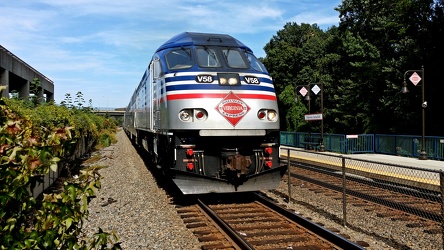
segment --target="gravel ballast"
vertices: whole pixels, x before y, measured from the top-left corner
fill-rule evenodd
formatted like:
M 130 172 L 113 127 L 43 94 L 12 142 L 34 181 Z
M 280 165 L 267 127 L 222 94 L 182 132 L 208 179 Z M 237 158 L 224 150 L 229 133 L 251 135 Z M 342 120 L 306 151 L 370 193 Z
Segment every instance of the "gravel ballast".
M 96 232 L 99 227 L 108 232 L 115 231 L 123 249 L 200 249 L 200 244 L 194 235 L 185 226 L 169 199 L 164 190 L 160 189 L 150 172 L 124 132 L 120 129 L 117 135 L 117 143 L 100 151 L 103 158 L 93 165 L 107 166 L 99 171 L 103 178 L 101 182 L 102 187 L 96 198 L 92 200 L 89 206 L 89 217 L 84 226 L 84 232 L 88 234 Z
M 177 213 L 174 205 L 164 190 L 159 187 L 151 173 L 122 129 L 118 131 L 116 144 L 96 152 L 101 155 L 101 159 L 92 165 L 107 166 L 99 171 L 102 176 L 102 188 L 91 202 L 89 206 L 89 217 L 84 224 L 83 231 L 88 234 L 96 233 L 99 227 L 108 232 L 115 231 L 123 249 L 201 249 L 200 243 L 190 230 L 186 228 L 182 220 Z M 341 216 L 341 204 L 335 200 L 330 200 L 303 187 L 295 185 L 292 189 L 292 202 L 288 204 L 285 200 L 271 192 L 264 192 L 269 196 L 279 201 L 290 209 L 328 228 L 338 229 L 339 233 L 348 235 L 353 242 L 364 241 L 370 245 L 365 249 L 442 249 L 441 235 L 426 235 L 420 228 L 416 231 L 408 228 L 400 222 L 394 222 L 386 218 L 378 218 L 374 215 L 361 211 L 357 208 L 350 208 L 349 214 L 353 227 L 343 227 L 338 220 Z M 287 192 L 288 186 L 284 179 L 277 190 L 283 193 Z M 389 243 L 393 239 L 398 245 Z

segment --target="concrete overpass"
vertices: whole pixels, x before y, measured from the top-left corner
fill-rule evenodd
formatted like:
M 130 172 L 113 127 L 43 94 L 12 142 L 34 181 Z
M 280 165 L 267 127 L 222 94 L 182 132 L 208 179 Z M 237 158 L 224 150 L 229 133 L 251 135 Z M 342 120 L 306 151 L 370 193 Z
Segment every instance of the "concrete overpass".
M 125 108 L 94 108 L 93 111 L 95 114 L 111 116 L 117 117 L 124 116 L 125 110 Z
M 48 78 L 9 51 L 7 49 L 0 45 L 0 85 L 6 86 L 6 90 L 3 91 L 1 96 L 4 97 L 9 98 L 11 93 L 17 93 L 19 98 L 25 99 L 29 99 L 32 90 L 30 89 L 31 83 L 35 78 L 40 80 L 42 90 L 39 94 L 43 101 L 49 102 L 54 100 L 54 82 Z

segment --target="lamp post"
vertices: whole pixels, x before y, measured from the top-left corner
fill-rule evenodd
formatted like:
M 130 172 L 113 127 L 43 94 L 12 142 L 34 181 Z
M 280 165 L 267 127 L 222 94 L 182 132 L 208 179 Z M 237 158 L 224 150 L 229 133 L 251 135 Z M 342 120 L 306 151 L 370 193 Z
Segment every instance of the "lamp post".
M 428 158 L 427 153 L 425 147 L 425 109 L 427 106 L 427 102 L 423 99 L 425 99 L 424 92 L 425 79 L 424 78 L 424 67 L 422 66 L 421 70 L 407 70 L 404 74 L 404 79 L 403 86 L 401 90 L 402 93 L 406 93 L 408 92 L 406 78 L 407 74 L 413 72 L 409 79 L 415 86 L 422 80 L 421 88 L 421 92 L 422 100 L 421 98 L 422 114 L 422 136 L 421 151 L 419 157 L 420 160 L 427 160 Z M 420 72 L 421 74 L 421 78 L 417 73 L 415 72 Z
M 322 83 L 310 83 L 306 85 L 296 85 L 295 94 L 295 102 L 297 102 L 297 93 L 298 87 L 303 87 L 303 89 L 301 89 L 300 94 L 303 96 L 305 96 L 305 100 L 308 101 L 308 111 L 309 115 L 311 113 L 311 109 L 310 100 L 311 100 L 310 95 L 310 88 L 313 84 L 314 85 L 311 89 L 312 92 L 317 95 L 320 91 L 321 101 L 321 111 L 320 109 L 321 115 L 321 140 L 320 145 L 318 150 L 322 152 L 325 151 L 324 138 L 324 132 L 323 111 L 323 98 L 324 84 Z M 318 86 L 319 84 L 321 87 L 320 89 Z
M 308 102 L 308 113 L 312 112 L 309 110 L 311 109 L 310 104 L 311 97 L 310 96 L 309 85 L 296 85 L 295 92 L 295 99 L 294 97 L 295 102 L 298 102 L 297 91 L 299 87 L 304 87 L 299 92 L 304 98 L 304 100 Z

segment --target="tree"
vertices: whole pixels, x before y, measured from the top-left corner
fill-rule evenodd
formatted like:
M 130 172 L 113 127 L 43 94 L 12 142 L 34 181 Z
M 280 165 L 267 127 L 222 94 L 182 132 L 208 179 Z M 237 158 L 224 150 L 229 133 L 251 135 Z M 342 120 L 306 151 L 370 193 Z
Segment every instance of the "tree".
M 335 74 L 336 81 L 331 90 L 334 99 L 331 114 L 335 119 L 336 127 L 335 131 L 341 133 L 354 133 L 371 132 L 372 124 L 373 120 L 377 118 L 380 99 L 381 91 L 378 85 L 380 82 L 381 73 L 380 66 L 380 52 L 372 44 L 358 36 L 354 36 L 352 33 L 348 32 L 341 38 L 342 41 L 341 50 L 337 53 L 341 53 L 341 59 L 337 62 L 341 64 L 341 71 Z
M 71 94 L 67 93 L 65 95 L 65 99 L 60 103 L 62 107 L 63 106 L 64 106 L 68 108 L 72 108 L 73 107 L 73 103 L 72 99 Z
M 296 86 L 323 81 L 324 84 L 328 85 L 331 78 L 328 74 L 326 65 L 329 63 L 329 59 L 334 57 L 327 55 L 324 48 L 328 44 L 329 38 L 317 25 L 291 23 L 287 23 L 282 30 L 278 31 L 277 33 L 264 48 L 267 55 L 263 61 L 274 81 L 277 94 L 278 92 L 280 113 L 286 118 L 281 120 L 281 127 L 291 131 L 306 128 L 308 124 L 303 119 L 303 115 L 306 114 L 307 110 L 303 103 L 294 101 Z
M 345 0 L 335 9 L 339 12 L 340 22 L 338 27 L 334 26 L 324 32 L 315 25 L 288 23 L 276 33 L 264 49 L 267 56 L 262 60 L 274 80 L 281 114 L 281 129 L 309 131 L 307 125 L 301 118 L 306 111 L 303 107 L 303 103 L 295 103 L 292 97 L 295 91 L 295 86 L 316 82 L 324 82 L 324 131 L 331 133 L 380 133 L 419 134 L 421 130 L 421 87 L 415 87 L 408 81 L 410 92 L 406 94 L 400 94 L 404 73 L 408 70 L 425 68 L 425 97 L 429 104 L 426 113 L 432 115 L 426 115 L 426 134 L 435 135 L 443 135 L 441 125 L 433 120 L 441 111 L 440 97 L 444 91 L 444 78 L 440 76 L 442 60 L 444 56 L 444 40 L 441 35 L 444 31 L 444 1 L 382 0 L 371 1 Z M 312 122 L 312 129 L 317 130 L 318 124 Z
M 362 61 L 368 64 L 373 59 L 373 66 L 369 70 L 361 68 L 362 74 L 356 75 L 353 81 L 359 86 L 365 86 L 361 88 L 353 88 L 357 95 L 366 96 L 372 96 L 363 100 L 354 114 L 368 117 L 367 121 L 363 123 L 362 132 L 385 133 L 419 133 L 421 124 L 420 88 L 412 88 L 412 92 L 407 95 L 401 95 L 399 91 L 402 83 L 403 73 L 409 69 L 420 69 L 422 65 L 426 65 L 433 56 L 428 56 L 435 46 L 429 43 L 432 39 L 431 24 L 430 20 L 433 15 L 433 1 L 389 0 L 368 1 L 344 0 L 337 9 L 341 20 L 339 27 L 340 33 L 346 47 L 343 55 L 344 65 L 348 65 L 353 59 L 348 56 L 353 52 L 349 50 L 354 48 L 350 39 L 352 37 L 361 44 L 366 43 L 372 47 L 374 51 L 378 51 L 380 59 L 376 61 L 374 57 L 363 56 Z M 358 68 L 353 67 L 343 71 L 357 73 Z M 431 79 L 429 73 L 426 78 Z
M 30 101 L 35 105 L 36 105 L 42 102 L 43 90 L 42 85 L 41 87 L 41 82 L 39 78 L 34 78 L 32 82 L 30 84 L 30 93 L 32 94 L 30 97 Z
M 78 109 L 82 109 L 83 105 L 84 105 L 85 101 L 83 97 L 83 93 L 79 91 L 79 92 L 76 93 L 76 97 L 75 102 L 77 106 Z

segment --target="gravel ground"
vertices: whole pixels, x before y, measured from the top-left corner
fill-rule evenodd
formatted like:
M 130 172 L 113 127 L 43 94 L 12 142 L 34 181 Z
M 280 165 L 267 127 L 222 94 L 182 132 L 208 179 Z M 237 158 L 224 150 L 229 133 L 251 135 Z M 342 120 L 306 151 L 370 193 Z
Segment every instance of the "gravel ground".
M 99 171 L 103 178 L 102 187 L 96 198 L 92 200 L 89 207 L 90 215 L 84 226 L 84 232 L 90 234 L 100 227 L 106 231 L 115 231 L 123 249 L 201 249 L 200 244 L 194 235 L 185 226 L 164 190 L 160 189 L 149 171 L 124 132 L 120 130 L 117 135 L 117 143 L 98 152 L 103 158 L 92 164 L 107 167 Z M 441 235 L 425 234 L 422 229 L 409 228 L 404 225 L 408 222 L 392 221 L 387 218 L 378 218 L 374 212 L 366 212 L 361 209 L 352 207 L 347 207 L 349 227 L 344 227 L 339 223 L 342 216 L 342 206 L 339 201 L 327 198 L 321 194 L 317 194 L 303 187 L 303 183 L 292 188 L 292 202 L 289 204 L 284 200 L 270 192 L 264 192 L 305 217 L 310 217 L 312 221 L 322 224 L 327 228 L 339 229 L 339 233 L 349 235 L 351 240 L 368 242 L 369 246 L 365 249 L 442 249 Z M 284 179 L 278 189 L 282 193 L 288 193 L 288 186 Z
M 342 226 L 343 211 L 341 200 L 336 200 L 323 194 L 312 191 L 305 187 L 304 182 L 299 183 L 292 183 L 291 194 L 291 202 L 287 203 L 287 197 L 283 198 L 270 192 L 265 192 L 268 196 L 277 200 L 288 208 L 293 210 L 304 217 L 309 218 L 314 222 L 322 225 L 326 228 L 333 228 L 339 230 L 340 234 L 348 235 L 353 242 L 364 241 L 370 245 L 365 249 L 383 250 L 390 249 L 416 249 L 420 250 L 427 249 L 443 249 L 442 234 L 432 234 L 424 232 L 424 228 L 420 227 L 411 227 L 407 226 L 411 221 L 395 221 L 388 217 L 381 217 L 377 215 L 378 211 L 366 211 L 361 207 L 357 207 L 350 205 L 346 206 L 348 227 Z M 284 179 L 276 190 L 288 195 L 288 182 Z
M 100 227 L 105 231 L 115 231 L 123 249 L 135 249 L 139 250 L 146 249 L 200 249 L 200 244 L 192 232 L 187 229 L 164 191 L 160 189 L 149 171 L 124 132 L 120 130 L 117 135 L 117 143 L 100 151 L 102 159 L 93 164 L 108 167 L 98 171 L 103 177 L 101 182 L 102 187 L 96 198 L 92 200 L 89 206 L 89 217 L 84 226 L 84 232 L 90 234 Z

